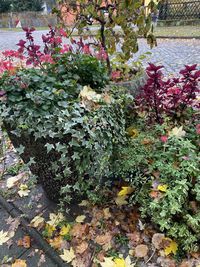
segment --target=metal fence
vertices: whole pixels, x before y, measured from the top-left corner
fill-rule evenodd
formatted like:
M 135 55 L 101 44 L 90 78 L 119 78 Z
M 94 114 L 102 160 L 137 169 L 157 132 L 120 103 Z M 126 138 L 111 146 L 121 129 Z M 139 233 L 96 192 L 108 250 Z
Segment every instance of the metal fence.
M 200 0 L 164 0 L 159 3 L 159 19 L 162 20 L 185 20 L 196 19 L 200 19 Z

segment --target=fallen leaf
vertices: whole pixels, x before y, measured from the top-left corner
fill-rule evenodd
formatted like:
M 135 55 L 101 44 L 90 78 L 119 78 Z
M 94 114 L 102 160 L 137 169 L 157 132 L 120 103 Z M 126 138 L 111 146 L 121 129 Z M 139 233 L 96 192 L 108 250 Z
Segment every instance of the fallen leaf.
M 122 187 L 122 189 L 118 192 L 118 196 L 125 196 L 130 194 L 135 190 L 131 187 Z
M 164 238 L 165 241 L 169 241 L 170 242 L 169 245 L 164 248 L 164 252 L 166 256 L 172 253 L 175 255 L 178 249 L 178 244 L 174 241 L 169 238 Z
M 81 216 L 77 216 L 75 220 L 77 223 L 83 223 L 86 217 L 85 215 L 79 215 Z
M 8 178 L 6 184 L 7 188 L 11 188 L 15 186 L 24 176 L 27 176 L 27 173 L 23 172 L 24 173 L 21 173 L 15 176 Z
M 84 240 L 81 244 L 76 247 L 76 249 L 75 249 L 77 254 L 82 254 L 86 251 L 88 247 L 88 243 L 85 241 Z
M 0 245 L 2 245 L 7 242 L 10 238 L 9 233 L 8 232 L 4 232 L 2 229 L 0 232 Z
M 33 227 L 37 228 L 42 224 L 44 223 L 44 218 L 38 215 L 39 216 L 36 216 L 31 220 L 30 225 Z
M 121 206 L 129 204 L 128 203 L 127 199 L 126 201 L 127 196 L 126 195 L 124 196 L 119 196 L 115 198 L 115 202 L 117 206 Z
M 49 219 L 51 220 L 47 221 L 48 224 L 52 226 L 57 226 L 60 222 L 64 221 L 65 218 L 62 213 L 54 214 L 56 213 L 50 213 L 49 215 Z
M 107 234 L 99 235 L 95 238 L 95 242 L 100 245 L 104 245 L 108 243 L 110 243 L 110 242 L 112 239 L 112 235 L 109 233 L 105 233 Z
M 19 196 L 22 197 L 28 196 L 28 195 L 30 191 L 28 188 L 29 187 L 25 184 L 21 184 L 20 186 L 20 190 L 18 192 Z
M 61 236 L 58 236 L 54 237 L 55 238 L 49 240 L 50 245 L 54 248 L 56 249 L 60 249 L 62 244 L 63 239 L 62 238 Z
M 138 245 L 135 249 L 135 257 L 142 258 L 147 256 L 148 252 L 148 247 L 145 245 Z
M 112 217 L 111 213 L 110 212 L 109 208 L 105 208 L 103 211 L 104 213 L 104 217 L 106 220 Z
M 77 205 L 82 206 L 88 206 L 89 205 L 89 201 L 85 200 L 81 200 L 83 201 Z
M 71 246 L 70 250 L 66 250 L 66 249 L 63 250 L 63 254 L 59 256 L 62 258 L 63 262 L 64 261 L 68 263 L 69 263 L 75 258 L 75 254 L 73 249 Z
M 16 259 L 14 263 L 13 263 L 11 267 L 27 267 L 26 260 Z
M 55 226 L 54 226 L 47 224 L 45 226 L 45 234 L 47 237 L 51 237 L 52 236 L 54 231 L 56 230 Z
M 17 245 L 19 246 L 23 246 L 25 248 L 30 248 L 31 244 L 31 241 L 30 236 L 27 235 L 25 236 L 21 239 L 18 240 Z
M 115 260 L 114 258 L 115 267 L 126 267 L 126 264 L 124 259 L 122 258 L 116 258 Z
M 159 233 L 155 233 L 152 238 L 152 243 L 156 249 L 161 249 L 163 245 L 162 242 L 163 244 L 163 239 L 165 238 L 164 234 Z
M 170 136 L 174 136 L 178 138 L 184 137 L 186 133 L 183 129 L 183 126 L 179 127 L 178 129 L 178 127 L 174 127 L 170 133 Z
M 114 262 L 112 257 L 104 257 L 104 262 L 100 262 L 98 263 L 102 266 L 100 267 L 115 267 L 115 262 Z
M 166 192 L 168 187 L 168 185 L 164 184 L 162 185 L 158 185 L 157 189 L 162 192 Z
M 89 232 L 89 228 L 88 224 L 83 224 L 85 225 L 79 224 L 75 224 L 71 230 L 70 233 L 73 236 L 79 238 L 83 238 L 83 236 L 87 235 Z
M 68 234 L 71 228 L 72 227 L 68 224 L 69 225 L 65 225 L 61 228 L 60 235 L 63 236 L 64 236 Z

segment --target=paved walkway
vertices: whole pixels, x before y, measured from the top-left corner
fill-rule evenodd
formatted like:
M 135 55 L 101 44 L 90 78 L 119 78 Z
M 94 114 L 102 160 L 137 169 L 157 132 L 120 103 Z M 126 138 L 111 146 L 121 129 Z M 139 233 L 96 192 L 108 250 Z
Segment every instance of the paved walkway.
M 157 39 L 158 46 L 151 49 L 147 45 L 145 40 L 141 39 L 139 41 L 139 52 L 134 56 L 134 60 L 138 58 L 140 54 L 150 51 L 152 54 L 148 59 L 144 60 L 144 64 L 149 61 L 156 63 L 159 63 L 164 65 L 168 73 L 175 73 L 179 72 L 180 68 L 187 64 L 196 64 L 196 63 L 200 65 L 200 40 L 190 39 Z M 24 32 L 6 32 L 0 31 L 0 50 L 11 49 L 15 49 L 18 47 L 15 45 L 19 39 L 24 39 L 25 37 Z M 37 31 L 33 34 L 37 43 L 41 44 L 41 36 L 48 31 Z

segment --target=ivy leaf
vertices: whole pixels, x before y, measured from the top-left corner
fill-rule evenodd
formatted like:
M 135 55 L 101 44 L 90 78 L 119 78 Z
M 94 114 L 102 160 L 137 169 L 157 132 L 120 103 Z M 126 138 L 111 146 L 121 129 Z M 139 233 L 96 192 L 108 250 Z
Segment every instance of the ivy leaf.
M 125 196 L 132 193 L 134 190 L 132 187 L 122 187 L 121 191 L 119 191 L 118 196 Z
M 174 241 L 169 238 L 164 238 L 165 241 L 170 241 L 169 245 L 165 247 L 164 252 L 166 256 L 172 253 L 175 255 L 178 249 L 178 244 Z
M 66 250 L 66 249 L 63 250 L 63 254 L 59 256 L 62 258 L 63 262 L 64 261 L 68 263 L 69 263 L 75 258 L 75 254 L 73 249 L 71 246 L 70 250 Z

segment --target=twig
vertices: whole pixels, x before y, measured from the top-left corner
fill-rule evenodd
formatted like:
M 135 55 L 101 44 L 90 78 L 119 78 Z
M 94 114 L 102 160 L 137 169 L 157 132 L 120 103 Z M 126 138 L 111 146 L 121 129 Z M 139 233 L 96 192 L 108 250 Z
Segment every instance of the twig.
M 156 250 L 155 248 L 152 254 L 149 258 L 145 263 L 146 264 L 151 260 L 154 255 L 156 251 Z

